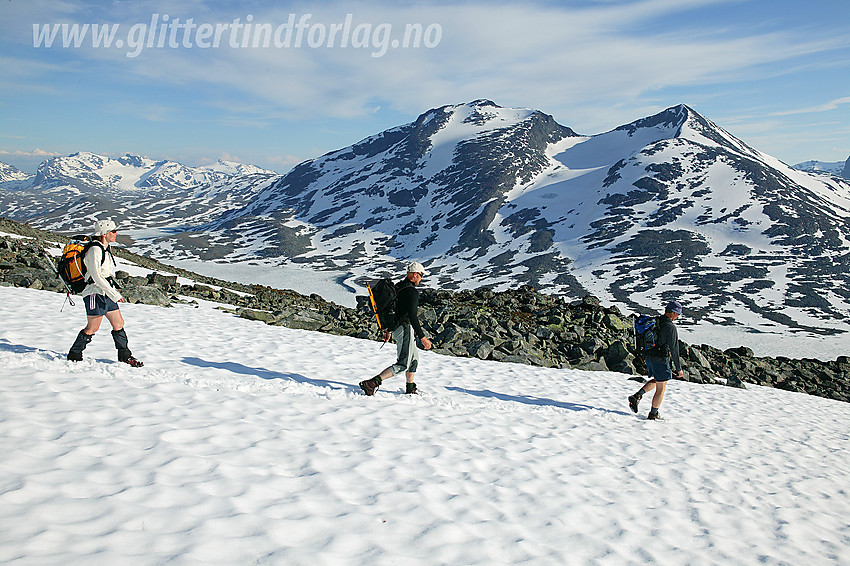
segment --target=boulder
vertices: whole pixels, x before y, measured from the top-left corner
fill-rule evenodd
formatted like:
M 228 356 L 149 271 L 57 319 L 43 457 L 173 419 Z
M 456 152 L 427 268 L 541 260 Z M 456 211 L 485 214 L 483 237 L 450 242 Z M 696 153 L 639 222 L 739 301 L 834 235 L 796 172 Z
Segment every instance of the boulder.
M 328 323 L 328 319 L 319 312 L 309 310 L 305 310 L 278 319 L 275 323 L 281 325 L 291 328 L 306 330 L 318 330 L 323 327 Z
M 632 324 L 630 322 L 622 320 L 622 319 L 613 313 L 609 313 L 604 316 L 603 321 L 606 327 L 616 331 L 626 331 L 632 328 Z
M 134 287 L 129 287 L 121 291 L 126 301 L 130 303 L 140 303 L 149 305 L 164 306 L 170 306 L 170 299 L 157 287 L 148 285 Z
M 724 351 L 724 353 L 730 356 L 745 357 L 750 358 L 754 357 L 754 352 L 750 348 L 743 346 L 735 348 L 731 348 Z
M 612 343 L 605 352 L 605 360 L 608 367 L 613 367 L 629 360 L 632 356 L 629 350 L 622 341 L 618 340 Z
M 688 359 L 703 368 L 710 369 L 711 365 L 705 355 L 698 349 L 693 347 L 688 349 Z
M 177 275 L 164 275 L 157 272 L 148 274 L 147 279 L 148 284 L 151 285 L 166 289 L 173 289 L 177 284 Z
M 237 313 L 239 317 L 249 320 L 261 321 L 270 324 L 276 323 L 277 319 L 273 313 L 248 309 L 239 309 Z
M 488 341 L 482 340 L 480 341 L 472 342 L 467 348 L 469 355 L 483 360 L 488 359 L 494 350 L 494 346 Z

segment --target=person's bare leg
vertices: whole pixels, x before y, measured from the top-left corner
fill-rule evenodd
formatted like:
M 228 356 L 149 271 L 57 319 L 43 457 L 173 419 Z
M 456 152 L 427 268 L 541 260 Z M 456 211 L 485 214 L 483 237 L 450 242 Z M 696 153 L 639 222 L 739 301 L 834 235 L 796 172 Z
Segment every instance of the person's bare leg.
M 655 409 L 659 408 L 663 400 L 666 389 L 667 381 L 663 382 L 657 382 L 657 385 L 655 393 L 653 397 L 651 407 Z
M 110 323 L 115 331 L 119 331 L 123 328 L 125 323 L 122 315 L 120 310 L 114 310 L 109 312 L 105 315 L 107 319 Z
M 87 316 L 87 324 L 84 330 L 86 334 L 92 336 L 98 331 L 102 321 L 103 316 Z

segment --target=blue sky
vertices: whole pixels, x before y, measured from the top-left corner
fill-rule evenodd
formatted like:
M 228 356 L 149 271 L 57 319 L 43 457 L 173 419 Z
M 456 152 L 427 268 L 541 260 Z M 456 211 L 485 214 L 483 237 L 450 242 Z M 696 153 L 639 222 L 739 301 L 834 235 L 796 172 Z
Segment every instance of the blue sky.
M 535 108 L 553 115 L 558 122 L 584 134 L 600 133 L 683 102 L 750 144 L 791 164 L 805 160 L 844 161 L 850 156 L 850 2 L 839 0 L 801 2 L 782 0 L 583 0 L 571 2 L 282 2 L 1 0 L 0 17 L 0 160 L 31 172 L 46 157 L 84 151 L 110 155 L 132 153 L 199 166 L 221 158 L 252 163 L 282 172 L 299 162 L 348 145 L 388 128 L 409 122 L 430 108 L 485 98 L 504 106 Z M 91 28 L 78 47 L 63 47 L 61 26 L 51 47 L 35 46 L 34 24 L 41 33 L 57 24 L 109 26 L 116 29 L 111 46 L 93 46 Z M 407 26 L 422 31 L 419 45 L 401 43 Z M 209 32 L 220 30 L 218 47 Z M 296 27 L 300 24 L 301 43 L 296 45 Z

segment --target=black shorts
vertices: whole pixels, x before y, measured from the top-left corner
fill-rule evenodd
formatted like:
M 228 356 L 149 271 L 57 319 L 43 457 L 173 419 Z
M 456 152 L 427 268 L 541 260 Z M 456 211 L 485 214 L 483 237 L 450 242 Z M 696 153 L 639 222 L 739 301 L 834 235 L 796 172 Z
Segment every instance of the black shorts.
M 660 358 L 646 357 L 647 374 L 657 382 L 665 382 L 673 378 L 669 358 Z
M 84 298 L 86 312 L 88 316 L 103 316 L 112 311 L 119 310 L 118 304 L 110 298 L 104 295 L 97 294 L 93 294 Z

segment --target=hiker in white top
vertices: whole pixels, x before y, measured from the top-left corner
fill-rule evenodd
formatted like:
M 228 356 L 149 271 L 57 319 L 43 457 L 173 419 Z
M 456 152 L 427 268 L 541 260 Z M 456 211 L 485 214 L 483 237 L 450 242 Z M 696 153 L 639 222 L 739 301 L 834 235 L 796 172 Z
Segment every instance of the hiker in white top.
M 113 329 L 111 333 L 117 350 L 119 360 L 134 367 L 140 367 L 144 364 L 136 359 L 129 350 L 127 337 L 124 327 L 124 320 L 117 303 L 125 302 L 114 280 L 116 263 L 109 247 L 117 238 L 117 225 L 111 220 L 100 220 L 95 222 L 95 238 L 87 247 L 83 260 L 86 268 L 86 276 L 89 282 L 82 293 L 87 315 L 87 326 L 79 332 L 74 343 L 67 354 L 67 359 L 73 361 L 83 361 L 82 353 L 100 327 L 104 315 L 110 323 Z

